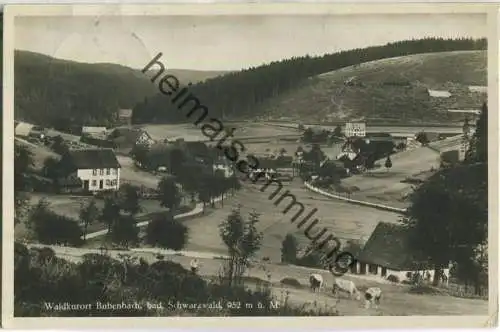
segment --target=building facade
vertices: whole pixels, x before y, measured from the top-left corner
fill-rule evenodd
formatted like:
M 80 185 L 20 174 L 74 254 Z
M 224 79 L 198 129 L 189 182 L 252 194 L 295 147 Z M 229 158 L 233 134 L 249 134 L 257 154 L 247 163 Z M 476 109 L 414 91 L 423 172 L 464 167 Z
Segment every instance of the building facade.
M 84 150 L 72 150 L 69 154 L 75 170 L 74 173 L 82 182 L 82 188 L 86 191 L 91 191 L 118 190 L 120 186 L 120 171 L 121 167 L 112 149 L 86 149 Z

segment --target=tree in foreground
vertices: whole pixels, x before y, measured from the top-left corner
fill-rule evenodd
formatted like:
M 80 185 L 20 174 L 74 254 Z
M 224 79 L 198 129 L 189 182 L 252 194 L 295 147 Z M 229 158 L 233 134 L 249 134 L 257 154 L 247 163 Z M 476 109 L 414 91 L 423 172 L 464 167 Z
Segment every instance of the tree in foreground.
M 486 103 L 483 103 L 482 110 L 479 118 L 476 124 L 476 129 L 471 141 L 470 148 L 466 156 L 466 163 L 484 162 L 488 162 L 488 125 L 487 121 L 488 117 L 488 108 Z
M 40 243 L 47 244 L 62 244 L 79 245 L 82 232 L 77 221 L 62 215 L 58 215 L 50 209 L 50 204 L 44 199 L 42 199 L 31 209 L 28 221 L 28 227 L 33 235 Z
M 296 238 L 291 234 L 287 234 L 285 238 L 282 242 L 281 255 L 281 262 L 286 263 L 294 264 L 296 262 L 297 258 L 298 244 Z
M 107 196 L 104 200 L 104 206 L 99 217 L 99 220 L 104 223 L 108 226 L 108 232 L 110 232 L 114 224 L 119 220 L 120 216 L 120 205 L 116 197 L 112 196 Z
M 176 183 L 172 177 L 163 177 L 158 184 L 158 188 L 160 205 L 169 209 L 173 212 L 179 207 L 181 200 L 181 195 Z
M 171 213 L 155 215 L 152 220 L 148 225 L 146 231 L 146 243 L 151 245 L 174 250 L 180 250 L 184 248 L 188 240 L 188 228 L 179 221 L 175 219 Z
M 225 281 L 229 286 L 241 283 L 241 278 L 246 270 L 249 266 L 250 260 L 260 248 L 263 234 L 257 230 L 257 225 L 259 221 L 259 215 L 254 212 L 250 213 L 248 219 L 243 218 L 240 211 L 240 206 L 231 212 L 225 221 L 219 225 L 219 233 L 222 240 L 226 246 L 228 251 L 229 257 L 224 268 L 223 276 Z
M 137 187 L 127 183 L 120 186 L 119 194 L 119 204 L 121 209 L 133 216 L 142 211 L 140 204 L 140 196 L 139 191 L 141 190 Z
M 93 198 L 91 201 L 86 204 L 82 204 L 79 214 L 80 220 L 83 224 L 84 229 L 83 230 L 83 240 L 86 240 L 86 238 L 88 231 L 88 226 L 92 224 L 94 221 L 98 219 L 99 215 L 99 210 L 96 205 L 96 202 Z
M 122 215 L 117 222 L 115 222 L 112 226 L 110 234 L 110 238 L 112 242 L 124 247 L 127 248 L 132 244 L 136 244 L 138 241 L 139 230 L 133 217 L 129 215 Z
M 404 220 L 410 228 L 412 237 L 410 243 L 423 261 L 431 263 L 436 271 L 433 283 L 438 284 L 442 267 L 447 265 L 451 259 L 459 264 L 466 265 L 475 260 L 473 253 L 487 241 L 488 202 L 487 164 L 478 164 L 471 167 L 460 166 L 442 170 L 432 176 L 411 194 L 411 204 L 408 210 L 408 217 Z M 464 255 L 465 251 L 469 255 Z

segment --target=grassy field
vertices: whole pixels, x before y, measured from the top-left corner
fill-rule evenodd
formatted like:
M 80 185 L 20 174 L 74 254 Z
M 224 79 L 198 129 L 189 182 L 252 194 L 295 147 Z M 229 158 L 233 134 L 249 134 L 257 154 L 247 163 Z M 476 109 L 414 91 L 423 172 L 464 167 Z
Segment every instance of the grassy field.
M 281 303 L 287 296 L 289 304 L 297 306 L 309 305 L 337 310 L 340 315 L 350 316 L 437 315 L 486 315 L 488 311 L 488 302 L 484 300 L 459 298 L 446 295 L 418 295 L 409 293 L 409 286 L 384 283 L 361 276 L 351 275 L 346 275 L 342 277 L 354 281 L 360 292 L 369 287 L 376 286 L 381 288 L 383 293 L 382 299 L 378 309 L 373 308 L 365 309 L 362 301 L 351 300 L 344 295 L 334 297 L 331 293 L 332 277 L 327 271 L 288 265 L 269 263 L 263 263 L 254 266 L 247 270 L 245 278 L 247 287 L 254 288 L 259 281 L 270 281 L 273 294 Z M 218 275 L 224 261 L 216 259 L 199 258 L 200 266 L 200 274 L 208 280 Z M 322 274 L 324 279 L 327 283 L 327 287 L 322 293 L 313 293 L 307 288 L 309 275 L 314 272 Z M 176 262 L 188 268 L 192 258 L 180 255 L 169 255 L 164 258 Z M 280 282 L 284 277 L 296 279 L 301 285 L 300 287 L 281 286 Z M 156 260 L 155 255 L 151 253 L 134 252 L 133 256 L 140 257 L 151 263 Z M 72 254 L 68 254 L 61 257 L 71 260 L 79 260 L 79 257 Z
M 267 102 L 263 111 L 277 118 L 284 116 L 304 121 L 337 120 L 362 117 L 370 119 L 411 123 L 445 121 L 463 119 L 463 115 L 452 115 L 445 111 L 449 109 L 478 109 L 486 98 L 482 93 L 469 91 L 468 87 L 472 85 L 487 86 L 486 51 L 457 51 L 451 52 L 421 54 L 385 59 L 348 67 L 311 78 L 301 86 Z M 438 98 L 429 96 L 427 89 L 448 91 L 453 95 L 449 98 Z M 352 85 L 343 84 L 348 80 L 352 80 Z
M 260 191 L 261 186 L 246 184 L 242 190 L 225 202 L 223 207 L 212 210 L 200 217 L 185 221 L 186 225 L 190 228 L 190 237 L 186 250 L 199 251 L 208 251 L 222 254 L 227 251 L 220 238 L 217 226 L 224 220 L 233 208 L 240 204 L 242 213 L 246 215 L 250 211 L 257 211 L 260 215 L 259 229 L 264 235 L 262 247 L 258 254 L 259 257 L 268 257 L 275 262 L 280 261 L 281 253 L 281 243 L 288 232 L 296 235 L 301 245 L 305 246 L 310 242 L 303 234 L 304 230 L 299 228 L 289 220 L 296 214 L 293 210 L 285 214 L 281 213 L 288 204 L 287 198 L 279 206 L 274 205 L 275 200 L 269 200 L 268 196 L 275 190 L 270 187 L 264 192 Z M 282 192 L 288 190 L 296 196 L 297 200 L 305 206 L 305 212 L 300 220 L 314 208 L 319 209 L 313 218 L 318 218 L 320 221 L 312 231 L 315 235 L 323 226 L 341 240 L 352 239 L 360 239 L 365 240 L 369 237 L 379 221 L 398 222 L 399 214 L 357 206 L 325 198 L 317 194 L 309 192 L 298 180 L 289 184 L 285 184 Z M 222 203 L 217 203 L 219 207 Z
M 191 123 L 185 124 L 152 124 L 140 126 L 145 130 L 156 140 L 183 138 L 187 141 L 202 140 L 209 140 L 203 134 L 199 127 Z M 229 122 L 225 123 L 222 121 L 225 128 L 236 128 L 233 135 L 235 139 L 249 137 L 267 137 L 275 135 L 280 135 L 299 134 L 298 130 L 294 129 L 282 128 L 259 123 L 243 123 Z M 223 137 L 221 133 L 219 137 Z

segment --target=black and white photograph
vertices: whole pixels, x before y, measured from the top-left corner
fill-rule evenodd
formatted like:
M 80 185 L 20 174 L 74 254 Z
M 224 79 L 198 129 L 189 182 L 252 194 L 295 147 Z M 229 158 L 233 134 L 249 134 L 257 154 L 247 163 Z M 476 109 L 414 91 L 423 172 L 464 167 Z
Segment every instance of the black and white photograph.
M 37 5 L 4 7 L 4 98 L 3 321 L 6 327 L 40 325 L 24 318 L 40 317 L 48 325 L 63 317 L 98 319 L 121 316 L 121 326 L 134 317 L 281 317 L 328 316 L 337 327 L 347 327 L 347 317 L 372 316 L 377 326 L 391 328 L 397 316 L 406 316 L 406 327 L 426 325 L 426 317 L 439 316 L 441 326 L 494 325 L 497 300 L 497 253 L 498 217 L 497 196 L 498 140 L 498 82 L 489 57 L 497 56 L 498 42 L 490 24 L 496 24 L 496 8 L 486 6 L 461 10 L 440 10 L 439 4 L 425 10 L 364 10 L 361 4 L 348 9 L 303 10 L 287 4 L 282 11 L 253 4 L 233 10 L 206 4 L 194 6 L 193 13 L 174 5 L 134 6 Z M 373 327 L 368 320 L 357 320 L 357 326 Z

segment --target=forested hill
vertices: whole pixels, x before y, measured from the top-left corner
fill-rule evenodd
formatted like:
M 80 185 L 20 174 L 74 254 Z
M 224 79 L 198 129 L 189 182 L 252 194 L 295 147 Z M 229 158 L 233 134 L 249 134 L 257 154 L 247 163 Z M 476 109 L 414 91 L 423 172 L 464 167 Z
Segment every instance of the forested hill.
M 102 63 L 96 64 L 82 63 L 58 59 L 37 53 L 16 50 L 15 55 L 15 118 L 43 125 L 63 127 L 86 124 L 111 125 L 115 114 L 119 108 L 132 108 L 147 96 L 153 96 L 158 90 L 152 83 L 141 71 L 116 64 Z M 168 70 L 182 79 L 197 82 L 223 73 L 221 72 L 208 72 L 188 70 Z
M 211 117 L 238 119 L 247 118 L 255 118 L 263 115 L 270 116 L 266 103 L 270 100 L 300 86 L 304 81 L 310 77 L 342 68 L 375 60 L 415 54 L 464 50 L 486 50 L 487 44 L 485 39 L 450 39 L 426 38 L 426 39 L 402 41 L 379 46 L 344 51 L 317 57 L 305 56 L 288 59 L 237 72 L 230 73 L 220 77 L 213 78 L 190 87 L 190 92 L 198 98 L 202 104 L 207 106 Z M 185 112 L 179 112 L 176 107 L 172 105 L 168 97 L 158 93 L 154 96 L 143 101 L 134 107 L 134 122 L 138 123 L 159 122 L 186 122 Z

